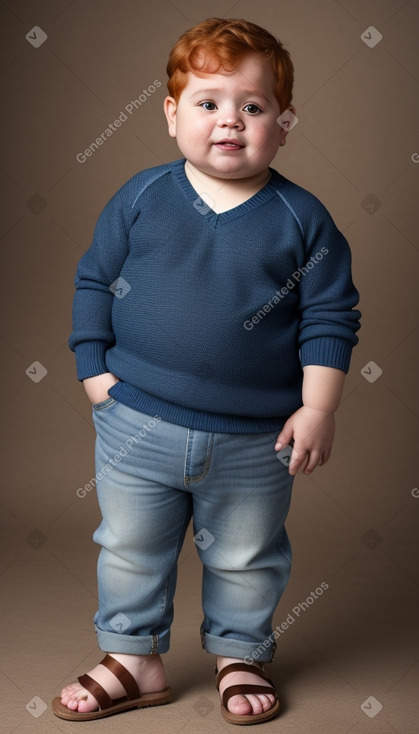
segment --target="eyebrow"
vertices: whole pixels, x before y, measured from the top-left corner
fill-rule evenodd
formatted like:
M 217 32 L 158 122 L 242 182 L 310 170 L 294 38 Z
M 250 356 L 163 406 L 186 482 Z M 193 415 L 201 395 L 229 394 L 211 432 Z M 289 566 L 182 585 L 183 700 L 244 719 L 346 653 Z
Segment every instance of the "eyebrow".
M 213 94 L 214 93 L 219 93 L 223 91 L 222 89 L 218 88 L 209 88 L 205 89 L 201 89 L 191 95 L 191 99 L 194 99 L 196 97 Z M 257 90 L 243 90 L 242 95 L 248 97 L 259 97 L 264 99 L 269 102 L 268 98 L 261 92 Z

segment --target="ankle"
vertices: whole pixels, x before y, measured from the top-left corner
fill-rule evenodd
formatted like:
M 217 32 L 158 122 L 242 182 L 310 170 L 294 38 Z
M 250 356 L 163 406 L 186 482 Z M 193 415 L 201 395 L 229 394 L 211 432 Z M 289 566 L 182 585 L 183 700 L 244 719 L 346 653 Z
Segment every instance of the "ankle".
M 122 653 L 108 653 L 125 667 L 133 674 L 139 675 L 143 672 L 147 674 L 151 674 L 154 672 L 159 674 L 164 668 L 160 655 L 155 654 L 151 655 L 142 655 Z
M 124 660 L 128 662 L 133 662 L 155 664 L 158 662 L 162 662 L 160 654 L 133 654 L 125 653 L 111 652 L 107 654 L 119 660 Z
M 216 661 L 216 665 L 218 670 L 220 670 L 226 666 L 227 665 L 235 663 L 243 663 L 244 661 L 243 659 L 239 658 L 228 657 L 222 656 L 217 656 Z
M 250 665 L 244 658 L 236 658 L 221 656 L 217 656 L 216 661 L 216 667 L 218 671 L 222 670 L 225 667 L 230 664 L 239 663 L 245 663 L 250 670 L 255 667 L 259 669 L 264 670 L 264 663 L 260 663 L 254 660 Z

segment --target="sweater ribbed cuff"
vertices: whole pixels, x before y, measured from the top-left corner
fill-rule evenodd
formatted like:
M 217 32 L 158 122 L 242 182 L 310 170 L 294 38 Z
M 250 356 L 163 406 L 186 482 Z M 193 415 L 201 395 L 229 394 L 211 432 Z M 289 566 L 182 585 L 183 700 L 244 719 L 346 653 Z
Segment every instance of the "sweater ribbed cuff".
M 308 340 L 301 345 L 300 352 L 300 359 L 302 367 L 309 365 L 317 365 L 331 367 L 340 369 L 347 373 L 349 369 L 353 346 L 350 342 L 334 337 L 317 337 Z
M 77 372 L 77 378 L 80 381 L 89 377 L 95 376 L 109 371 L 106 365 L 105 356 L 108 345 L 104 342 L 96 341 L 90 342 L 81 342 L 75 349 Z

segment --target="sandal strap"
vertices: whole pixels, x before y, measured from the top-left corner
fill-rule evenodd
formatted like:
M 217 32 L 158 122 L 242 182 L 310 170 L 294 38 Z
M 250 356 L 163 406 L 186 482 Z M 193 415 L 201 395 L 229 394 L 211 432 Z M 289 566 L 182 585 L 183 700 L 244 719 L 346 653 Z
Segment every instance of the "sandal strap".
M 108 655 L 100 663 L 114 674 L 124 688 L 127 694 L 124 698 L 129 701 L 140 697 L 140 691 L 134 678 L 126 668 L 114 658 Z M 114 702 L 104 688 L 87 673 L 77 678 L 80 683 L 97 701 L 101 710 L 104 710 L 113 706 Z M 123 699 L 117 699 L 118 701 Z
M 216 674 L 216 686 L 218 691 L 221 680 L 230 673 L 235 672 L 254 672 L 257 676 L 261 678 L 268 683 L 274 688 L 274 684 L 264 671 L 258 666 L 254 665 L 249 665 L 245 663 L 233 663 L 226 666 L 220 671 Z
M 117 660 L 107 654 L 101 663 L 103 665 L 113 673 L 118 679 L 126 691 L 128 700 L 132 700 L 140 697 L 140 691 L 136 681 L 130 672 Z
M 246 684 L 238 685 L 233 685 L 226 688 L 222 696 L 222 703 L 225 708 L 227 708 L 227 704 L 231 697 L 236 695 L 259 694 L 268 694 L 273 695 L 276 703 L 277 697 L 275 689 L 270 687 L 256 685 Z
M 264 681 L 268 683 L 269 687 L 261 685 L 251 684 L 237 684 L 229 686 L 224 690 L 222 697 L 222 704 L 227 709 L 227 704 L 231 697 L 235 695 L 258 694 L 268 694 L 273 695 L 276 703 L 278 699 L 274 684 L 264 671 L 264 670 L 257 665 L 249 665 L 245 663 L 233 663 L 224 667 L 216 676 L 216 686 L 218 691 L 221 680 L 227 675 L 234 672 L 253 672 Z
M 97 701 L 101 710 L 104 710 L 111 707 L 113 704 L 112 700 L 108 694 L 102 686 L 96 681 L 87 674 L 78 677 L 79 682 L 88 692 L 92 694 Z

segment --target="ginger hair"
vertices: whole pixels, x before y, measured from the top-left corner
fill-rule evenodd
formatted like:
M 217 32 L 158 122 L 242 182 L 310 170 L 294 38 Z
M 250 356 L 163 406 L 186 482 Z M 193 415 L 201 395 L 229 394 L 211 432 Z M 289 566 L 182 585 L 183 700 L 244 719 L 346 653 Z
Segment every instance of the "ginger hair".
M 291 102 L 294 77 L 294 70 L 290 55 L 279 40 L 266 30 L 255 24 L 242 19 L 209 18 L 185 32 L 179 39 L 170 52 L 167 68 L 168 80 L 167 85 L 169 94 L 177 103 L 187 83 L 187 72 L 200 73 L 216 73 L 221 67 L 226 71 L 233 71 L 236 65 L 248 54 L 255 53 L 270 62 L 276 81 L 274 92 L 280 108 L 281 113 L 288 108 Z

